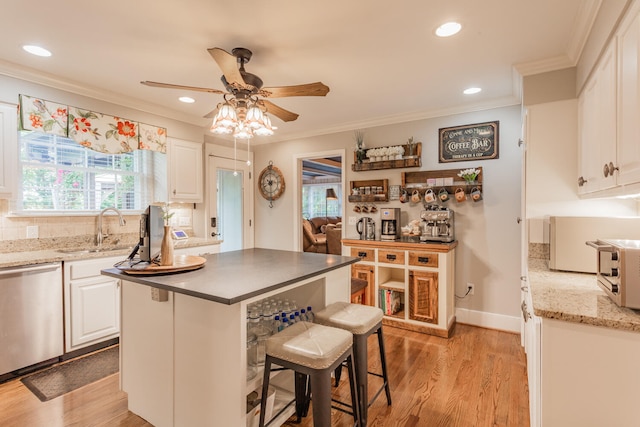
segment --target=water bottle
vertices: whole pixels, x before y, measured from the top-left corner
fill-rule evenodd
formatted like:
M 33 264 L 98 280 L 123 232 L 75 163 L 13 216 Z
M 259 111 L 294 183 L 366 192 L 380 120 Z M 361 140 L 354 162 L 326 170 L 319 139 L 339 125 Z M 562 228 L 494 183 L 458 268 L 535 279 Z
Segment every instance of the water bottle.
M 310 306 L 308 306 L 306 312 L 307 317 L 307 321 L 313 323 L 315 320 L 315 316 L 313 312 L 312 311 L 312 307 Z
M 281 319 L 279 315 L 275 315 L 274 318 L 274 320 L 272 326 L 272 334 L 274 334 L 280 331 L 281 321 Z
M 300 320 L 303 321 L 308 321 L 306 313 L 306 309 L 305 308 L 301 308 L 300 311 Z
M 282 323 L 280 323 L 278 330 L 279 331 L 281 331 L 285 329 L 289 326 L 288 319 L 285 317 L 282 318 Z
M 291 325 L 295 323 L 296 323 L 296 321 L 295 314 L 290 314 L 289 317 L 289 324 Z
M 300 312 L 296 310 L 294 314 L 295 317 L 295 321 L 298 322 L 303 321 L 303 320 L 300 316 Z

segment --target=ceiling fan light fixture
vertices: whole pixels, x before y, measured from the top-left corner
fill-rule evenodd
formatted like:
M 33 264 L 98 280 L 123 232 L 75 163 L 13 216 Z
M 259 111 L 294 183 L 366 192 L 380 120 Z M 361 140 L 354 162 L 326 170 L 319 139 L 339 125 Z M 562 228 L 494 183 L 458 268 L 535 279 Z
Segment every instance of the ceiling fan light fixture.
M 249 127 L 242 121 L 237 124 L 233 133 L 234 138 L 241 139 L 249 139 L 253 137 L 253 133 L 250 127 Z
M 264 127 L 264 114 L 262 110 L 254 103 L 247 111 L 246 116 L 246 124 L 250 129 L 256 130 Z
M 270 136 L 274 134 L 274 131 L 272 131 L 276 128 L 272 126 L 270 118 L 265 114 L 263 114 L 263 121 L 262 126 L 254 130 L 254 134 L 261 136 Z

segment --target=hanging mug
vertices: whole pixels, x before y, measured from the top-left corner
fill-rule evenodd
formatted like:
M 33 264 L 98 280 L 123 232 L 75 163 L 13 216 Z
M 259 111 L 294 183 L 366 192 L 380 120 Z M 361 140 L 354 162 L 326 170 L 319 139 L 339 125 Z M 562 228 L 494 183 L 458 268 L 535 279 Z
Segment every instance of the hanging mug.
M 375 204 L 372 204 L 369 209 L 369 213 L 376 213 L 378 209 L 377 208 Z
M 353 212 L 359 213 L 361 212 L 361 208 L 360 205 L 358 205 L 356 204 L 353 209 L 355 211 Z
M 428 189 L 425 193 L 425 194 L 424 198 L 425 202 L 430 203 L 434 202 L 436 199 L 436 197 L 432 189 Z
M 414 203 L 419 203 L 421 199 L 421 196 L 419 190 L 414 190 L 411 196 L 411 202 Z
M 403 203 L 407 203 L 409 200 L 409 196 L 406 190 L 407 189 L 403 189 L 400 196 L 400 202 Z
M 455 191 L 455 197 L 458 203 L 459 202 L 463 202 L 466 200 L 466 196 L 465 191 L 463 188 L 457 188 Z
M 474 202 L 478 202 L 482 200 L 482 193 L 478 187 L 475 187 L 471 190 L 470 194 L 471 198 Z
M 439 198 L 441 202 L 445 202 L 449 200 L 449 195 L 448 191 L 444 188 L 442 188 L 438 193 L 438 198 Z

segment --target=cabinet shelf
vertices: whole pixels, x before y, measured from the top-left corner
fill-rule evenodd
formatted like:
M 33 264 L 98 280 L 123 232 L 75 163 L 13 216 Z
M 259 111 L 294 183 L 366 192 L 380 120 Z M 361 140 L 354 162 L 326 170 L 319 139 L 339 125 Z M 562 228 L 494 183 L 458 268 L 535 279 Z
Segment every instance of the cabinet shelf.
M 394 280 L 389 280 L 389 281 L 379 284 L 379 288 L 383 289 L 394 290 L 402 292 L 406 291 L 405 290 L 405 285 L 404 281 Z

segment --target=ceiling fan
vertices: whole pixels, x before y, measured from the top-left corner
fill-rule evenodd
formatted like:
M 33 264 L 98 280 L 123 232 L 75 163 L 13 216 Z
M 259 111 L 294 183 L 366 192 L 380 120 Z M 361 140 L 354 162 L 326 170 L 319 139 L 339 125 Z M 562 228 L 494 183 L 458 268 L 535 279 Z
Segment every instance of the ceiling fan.
M 261 110 L 262 114 L 269 113 L 287 122 L 296 120 L 299 115 L 276 105 L 265 98 L 279 98 L 297 96 L 324 96 L 330 91 L 329 87 L 320 82 L 289 86 L 269 87 L 263 87 L 263 82 L 257 75 L 245 71 L 245 65 L 252 58 L 252 52 L 248 49 L 239 47 L 233 49 L 230 53 L 218 47 L 207 49 L 224 74 L 221 78 L 227 92 L 216 89 L 172 84 L 149 81 L 141 81 L 143 85 L 154 87 L 179 89 L 212 93 L 224 95 L 225 103 L 219 104 L 217 108 L 204 117 L 214 119 L 213 129 L 216 125 L 216 121 L 223 112 L 228 115 L 229 111 L 223 111 L 227 105 L 233 108 L 237 114 L 237 119 L 247 125 L 251 125 L 251 121 L 261 114 L 254 109 Z M 217 132 L 219 133 L 232 133 L 231 132 Z

